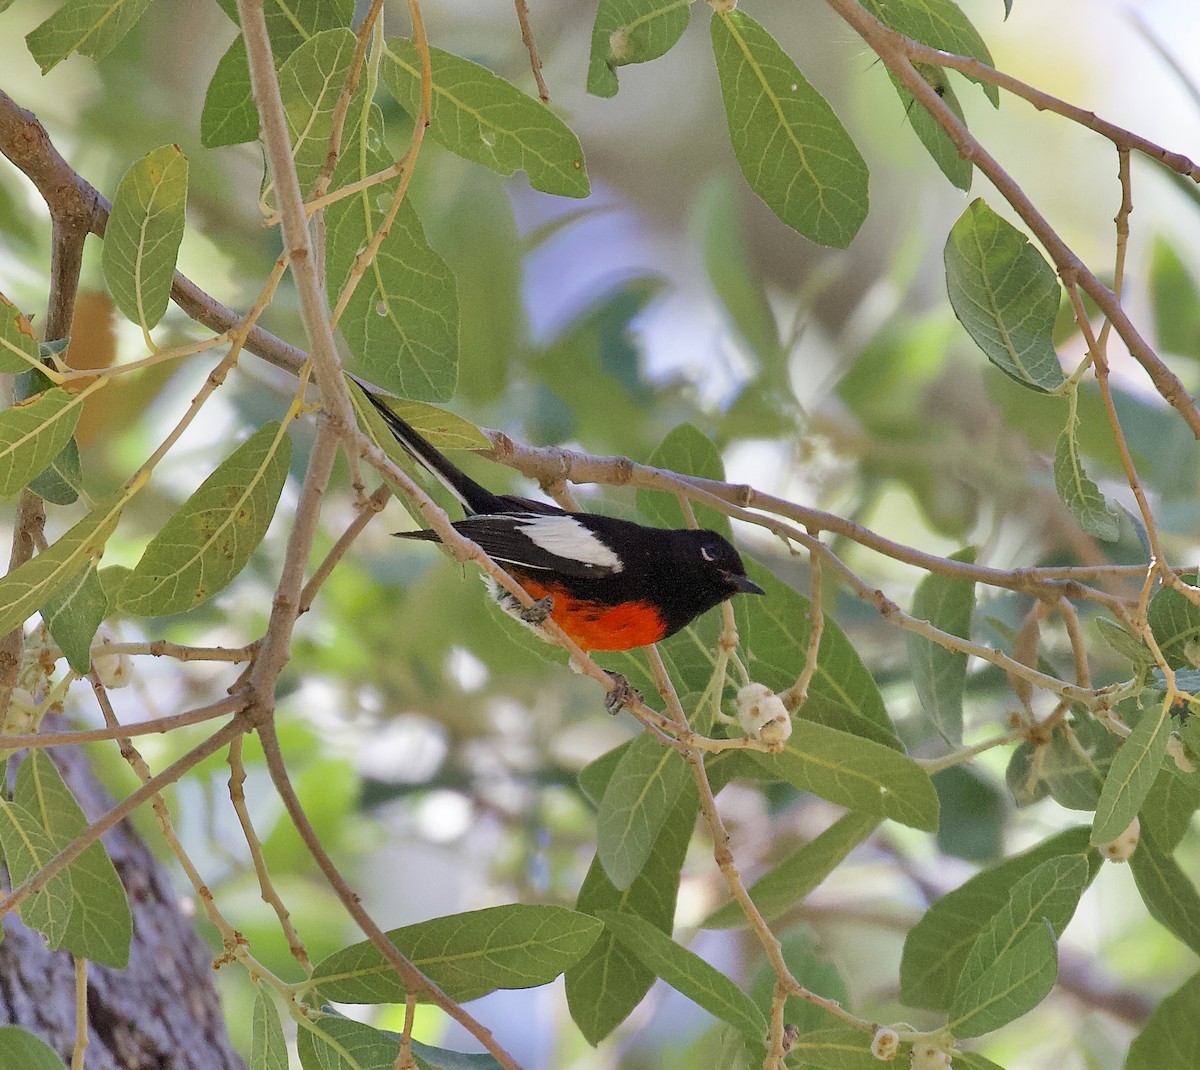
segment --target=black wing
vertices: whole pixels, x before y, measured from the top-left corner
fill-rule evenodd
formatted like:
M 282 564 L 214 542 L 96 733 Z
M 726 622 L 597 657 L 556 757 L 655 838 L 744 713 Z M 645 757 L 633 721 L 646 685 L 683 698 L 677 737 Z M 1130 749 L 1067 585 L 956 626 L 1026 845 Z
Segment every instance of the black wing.
M 592 579 L 612 575 L 623 570 L 624 566 L 618 555 L 583 522 L 588 518 L 559 511 L 555 514 L 540 513 L 490 514 L 472 516 L 454 524 L 455 529 L 474 542 L 496 561 L 519 570 L 554 574 L 569 578 Z M 401 537 L 436 541 L 438 536 L 432 531 L 396 533 Z

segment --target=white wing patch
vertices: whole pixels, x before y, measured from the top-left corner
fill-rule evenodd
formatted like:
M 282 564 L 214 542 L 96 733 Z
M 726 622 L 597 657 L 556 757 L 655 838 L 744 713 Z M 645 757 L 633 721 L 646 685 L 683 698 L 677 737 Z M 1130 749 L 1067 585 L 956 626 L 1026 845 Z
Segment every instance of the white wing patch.
M 541 549 L 556 556 L 617 573 L 623 571 L 623 564 L 618 555 L 577 519 L 566 515 L 537 515 L 519 520 L 519 527 L 523 534 Z

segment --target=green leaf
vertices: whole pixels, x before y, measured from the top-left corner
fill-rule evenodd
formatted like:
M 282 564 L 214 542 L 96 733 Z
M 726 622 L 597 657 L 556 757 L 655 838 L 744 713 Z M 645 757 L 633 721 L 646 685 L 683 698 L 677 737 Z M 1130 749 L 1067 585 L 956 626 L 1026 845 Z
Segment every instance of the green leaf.
M 1155 329 L 1160 347 L 1168 352 L 1200 360 L 1200 291 L 1188 268 L 1172 245 L 1160 236 L 1154 243 L 1150 271 L 1151 305 L 1155 322 Z
M 432 95 L 429 135 L 457 155 L 506 176 L 523 169 L 535 190 L 567 197 L 586 197 L 591 191 L 578 138 L 550 109 L 484 67 L 436 48 L 430 48 Z M 413 42 L 396 37 L 387 42 L 381 74 L 388 91 L 414 117 L 420 110 L 421 64 Z
M 99 559 L 103 551 L 105 542 L 116 526 L 124 500 L 122 494 L 116 494 L 98 505 L 61 538 L 47 549 L 0 579 L 0 634 L 6 634 L 43 606 L 85 568 Z
M 39 475 L 30 481 L 28 486 L 31 491 L 52 504 L 59 505 L 70 505 L 78 500 L 83 481 L 83 476 L 78 446 L 73 437 L 54 461 Z
M 870 1035 L 862 1031 L 843 1027 L 806 1032 L 796 1039 L 789 1050 L 787 1065 L 790 1070 L 878 1070 L 881 1062 L 873 1056 L 870 1050 Z
M 297 1032 L 297 1052 L 304 1070 L 394 1070 L 400 1042 L 391 1035 L 365 1024 L 336 1015 L 311 1016 Z
M 68 0 L 57 11 L 28 34 L 25 39 L 30 52 L 44 75 L 68 56 L 77 51 L 98 61 L 107 55 L 135 24 L 149 5 L 150 0 Z
M 289 1063 L 287 1045 L 276 1004 L 260 981 L 255 984 L 255 997 L 251 1023 L 251 1038 L 249 1070 L 288 1070 Z
M 260 428 L 229 456 L 170 518 L 148 546 L 118 595 L 118 608 L 132 614 L 154 616 L 186 612 L 222 590 L 238 575 L 264 536 L 274 514 L 287 476 L 292 444 L 278 421 L 272 421 Z
M 794 683 L 804 665 L 811 628 L 810 601 L 764 569 L 749 562 L 748 575 L 766 591 L 765 596 L 744 599 L 748 623 L 742 633 L 744 648 L 753 652 L 753 678 L 781 694 Z M 894 739 L 895 733 L 876 682 L 835 620 L 826 613 L 815 673 L 809 687 L 810 703 L 815 696 L 828 699 L 881 728 Z M 802 707 L 797 715 L 805 718 L 807 707 Z
M 667 983 L 717 1018 L 731 1024 L 749 1038 L 760 1039 L 768 1030 L 766 1019 L 759 1008 L 728 978 L 694 953 L 676 943 L 649 921 L 627 912 L 608 910 L 598 914 L 605 925 L 646 967 Z
M 954 1057 L 955 1070 L 1005 1070 L 997 1064 L 978 1053 L 969 1052 L 955 1052 Z
M 374 260 L 360 280 L 338 324 L 363 376 L 403 397 L 425 401 L 448 400 L 454 393 L 458 371 L 458 302 L 453 275 L 441 257 L 429 247 L 417 215 L 406 198 Z M 398 182 L 397 178 L 331 204 L 326 210 L 326 259 L 329 300 L 335 305 L 352 272 L 356 258 L 382 223 Z M 353 146 L 345 152 L 334 177 L 333 189 L 388 167 L 393 160 L 383 151 L 383 114 L 372 103 L 365 121 L 357 124 Z
M 691 786 L 682 795 L 661 830 L 646 864 L 628 889 L 619 890 L 608 880 L 598 858 L 594 858 L 581 886 L 576 906 L 580 910 L 593 915 L 603 910 L 620 910 L 645 919 L 666 934 L 672 927 L 682 865 L 694 826 L 699 805 L 697 791 Z M 566 971 L 566 993 L 571 1016 L 586 1040 L 594 1046 L 611 1033 L 636 1007 L 655 980 L 655 975 L 606 929 L 581 961 Z
M 464 1053 L 431 1046 L 414 1040 L 411 1045 L 419 1070 L 502 1070 L 500 1063 L 489 1053 Z
M 1128 861 L 1140 895 L 1150 915 L 1193 951 L 1200 953 L 1200 893 L 1172 856 L 1158 846 L 1151 831 L 1143 826 L 1137 848 Z
M 685 475 L 720 481 L 725 479 L 723 460 L 714 442 L 691 423 L 684 423 L 673 428 L 644 462 L 649 466 Z M 652 526 L 667 528 L 682 528 L 688 525 L 677 497 L 670 493 L 641 490 L 637 493 L 637 508 Z M 713 530 L 727 538 L 733 538 L 728 515 L 699 504 L 694 509 L 697 521 L 701 528 Z
M 90 647 L 100 625 L 108 611 L 108 599 L 102 587 L 97 570 L 93 564 L 82 570 L 50 598 L 42 608 L 42 616 L 54 640 L 63 651 L 72 670 L 82 677 L 90 668 Z
M 491 448 L 491 440 L 475 425 L 458 415 L 432 405 L 396 398 L 380 397 L 384 404 L 413 427 L 434 446 L 443 451 L 459 449 L 470 450 L 485 450 Z M 387 453 L 389 445 L 396 446 L 395 439 L 372 404 L 364 399 L 365 390 L 352 380 L 348 379 L 351 396 L 360 419 L 374 415 L 377 422 L 363 419 L 371 425 L 373 437 L 377 437 L 379 444 Z M 405 452 L 398 449 L 398 455 Z
M 36 874 L 58 853 L 53 841 L 34 815 L 23 806 L 10 802 L 0 793 L 0 847 L 14 888 Z M 49 879 L 42 888 L 25 899 L 19 909 L 24 925 L 43 933 L 51 950 L 61 948 L 68 930 L 73 898 L 72 878 L 69 870 L 62 870 Z
M 891 818 L 909 826 L 931 831 L 937 828 L 939 810 L 937 796 L 928 774 L 914 761 L 881 744 L 804 720 L 794 720 L 792 734 L 783 751 L 776 754 L 749 752 L 771 777 L 850 809 Z
M 1074 733 L 1076 744 L 1072 744 L 1065 731 L 1055 733 L 1043 756 L 1041 772 L 1051 795 L 1060 805 L 1072 809 L 1093 811 L 1097 808 L 1103 784 L 1118 748 L 1116 738 L 1091 717 L 1079 717 L 1067 727 Z
M 929 46 L 956 54 L 970 56 L 989 66 L 995 66 L 992 57 L 981 36 L 959 7 L 950 0 L 864 0 L 864 6 L 884 23 L 899 32 Z M 972 79 L 978 83 L 994 106 L 999 106 L 999 91 L 997 87 L 980 79 Z
M 597 854 L 615 888 L 627 889 L 643 867 L 666 820 L 691 776 L 688 764 L 679 753 L 666 746 L 649 732 L 643 732 L 622 756 L 609 781 L 600 803 L 597 821 Z
M 4 296 L 0 293 L 0 374 L 18 374 L 29 371 L 31 367 L 39 367 L 41 363 L 37 338 L 27 317 Z
M 354 0 L 264 0 L 263 9 L 275 61 L 278 66 L 306 41 L 321 31 L 350 26 L 354 13 Z M 217 0 L 218 4 L 235 24 L 240 25 L 235 0 Z
M 840 818 L 811 841 L 779 863 L 751 885 L 749 895 L 768 923 L 795 908 L 842 862 L 852 849 L 864 841 L 880 823 L 878 816 L 851 811 Z M 731 901 L 713 912 L 701 925 L 705 928 L 728 928 L 747 924 L 745 915 L 737 901 Z
M 957 318 L 993 364 L 1022 385 L 1041 392 L 1056 391 L 1065 381 L 1053 343 L 1052 332 L 1062 293 L 1052 268 L 1021 232 L 993 212 L 980 198 L 972 203 L 951 229 L 944 251 L 949 298 Z
M 1093 845 L 1108 843 L 1122 834 L 1136 816 L 1162 767 L 1171 728 L 1170 714 L 1164 703 L 1160 702 L 1142 717 L 1114 756 L 1097 805 L 1091 838 Z
M 954 995 L 955 985 L 971 948 L 990 919 L 1008 903 L 1013 888 L 1020 879 L 1047 860 L 1062 855 L 1079 855 L 1086 858 L 1093 879 L 1101 863 L 1100 856 L 1088 846 L 1088 828 L 1080 826 L 1051 837 L 1029 850 L 981 872 L 934 903 L 906 937 L 901 965 L 901 998 L 907 1005 L 946 1012 Z
M 1078 438 L 1079 421 L 1073 412 L 1057 441 L 1054 459 L 1054 475 L 1056 490 L 1069 509 L 1082 530 L 1087 534 L 1102 541 L 1115 542 L 1120 538 L 1120 519 L 1118 514 L 1112 509 L 1094 481 L 1087 474 L 1083 465 Z
M 1132 1041 L 1122 1070 L 1190 1070 L 1200 1064 L 1200 1016 L 1195 1012 L 1200 1003 L 1200 973 L 1194 975 L 1163 1000 L 1150 1016 L 1139 1034 Z
M 71 440 L 82 409 L 82 395 L 69 393 L 61 388 L 53 388 L 37 395 L 28 401 L 13 405 L 0 413 L 0 497 L 12 497 L 51 465 Z
M 868 211 L 868 169 L 852 140 L 825 100 L 805 79 L 793 62 L 761 26 L 741 11 L 716 14 L 711 19 L 712 42 L 734 153 L 750 188 L 763 199 L 780 220 L 817 244 L 846 247 L 856 234 Z
M 577 781 L 581 792 L 594 808 L 598 809 L 609 782 L 622 758 L 632 746 L 635 741 L 631 739 L 609 750 L 587 764 L 577 775 Z
M 1127 659 L 1136 666 L 1148 666 L 1153 663 L 1153 656 L 1143 639 L 1126 625 L 1105 617 L 1095 617 L 1096 628 L 1109 647 L 1116 653 Z
M 587 82 L 587 92 L 602 97 L 614 97 L 618 90 L 617 66 L 647 62 L 663 55 L 677 42 L 688 25 L 692 0 L 600 0 L 593 27 Z
M 1196 664 L 1200 646 L 1200 608 L 1182 593 L 1171 587 L 1163 586 L 1152 598 L 1147 611 L 1147 622 L 1161 651 L 1169 666 L 1174 669 L 1190 669 Z M 1191 572 L 1179 576 L 1184 583 L 1194 585 L 1197 581 L 1197 573 Z
M 957 1038 L 971 1038 L 996 1029 L 1016 1019 L 1038 1005 L 1052 991 L 1057 975 L 1057 950 L 1053 934 L 1048 925 L 1038 925 L 1015 945 L 1007 949 L 971 984 L 960 988 L 951 1007 L 949 1028 Z
M 1081 854 L 1054 857 L 1041 864 L 1014 884 L 1007 902 L 984 926 L 970 949 L 956 984 L 956 991 L 971 989 L 995 963 L 1032 933 L 1048 924 L 1056 937 L 1060 937 L 1073 915 L 1089 880 L 1089 865 Z
M 133 925 L 127 897 L 119 875 L 101 843 L 97 841 L 84 850 L 69 866 L 71 900 L 69 917 L 60 945 L 75 955 L 117 969 L 124 969 L 128 963 Z M 21 764 L 16 777 L 13 793 L 14 802 L 32 814 L 48 837 L 55 853 L 67 848 L 87 827 L 89 822 L 52 760 L 41 750 L 32 750 Z
M 355 35 L 347 28 L 336 28 L 316 33 L 298 47 L 284 62 L 279 71 L 279 89 L 286 116 L 297 176 L 302 193 L 308 195 L 327 161 L 336 105 L 348 80 L 357 43 Z M 351 102 L 342 135 L 349 140 L 362 109 Z M 360 86 L 357 95 L 361 98 L 364 89 Z
M 1143 803 L 1140 814 L 1142 826 L 1149 829 L 1157 846 L 1167 852 L 1172 852 L 1178 847 L 1190 825 L 1192 817 L 1200 805 L 1200 777 L 1182 772 L 1167 761 Z
M 908 659 L 918 697 L 938 732 L 947 743 L 956 747 L 962 744 L 962 698 L 966 680 L 967 654 L 952 651 L 924 637 L 910 633 L 907 637 Z M 965 639 L 969 639 L 974 600 L 974 582 L 930 573 L 920 582 L 914 595 L 913 616 L 927 621 L 940 630 Z M 975 549 L 968 548 L 951 555 L 951 560 L 974 563 Z
M 0 1066 L 23 1070 L 63 1070 L 63 1061 L 56 1051 L 39 1038 L 19 1026 L 7 1025 L 0 1027 Z
M 530 988 L 548 983 L 579 961 L 598 938 L 602 927 L 592 916 L 560 907 L 513 904 L 447 916 L 389 931 L 388 938 L 421 970 L 457 1002 L 466 1002 L 498 989 Z M 312 977 L 325 999 L 350 1003 L 404 1003 L 404 986 L 376 948 L 365 940 L 332 954 L 317 966 Z
M 889 76 L 903 106 L 908 123 L 940 170 L 953 185 L 965 192 L 970 188 L 972 177 L 972 164 L 961 156 L 958 149 L 937 121 L 916 99 L 897 77 L 889 72 Z M 944 69 L 920 64 L 914 64 L 917 71 L 935 90 L 946 105 L 965 126 L 965 118 L 961 105 Z
M 105 281 L 119 311 L 147 332 L 157 325 L 166 312 L 184 228 L 188 186 L 188 161 L 177 145 L 165 145 L 150 152 L 127 170 L 116 192 L 105 230 L 101 262 Z
M 205 95 L 200 121 L 201 144 L 207 149 L 249 142 L 258 139 L 260 119 L 253 98 L 244 38 L 240 34 L 232 43 L 219 61 Z

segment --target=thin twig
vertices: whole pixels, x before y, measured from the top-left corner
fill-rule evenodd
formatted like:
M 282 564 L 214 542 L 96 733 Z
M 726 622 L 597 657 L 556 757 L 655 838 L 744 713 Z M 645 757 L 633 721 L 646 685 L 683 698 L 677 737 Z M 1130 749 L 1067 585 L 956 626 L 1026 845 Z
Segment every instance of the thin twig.
M 520 27 L 522 41 L 529 55 L 531 68 L 537 84 L 540 99 L 546 104 L 551 104 L 551 98 L 542 74 L 542 62 L 538 51 L 529 20 L 529 14 L 526 0 L 514 0 L 516 12 Z
M 88 988 L 87 979 L 88 959 L 73 955 L 75 982 L 75 1041 L 72 1049 L 71 1070 L 85 1070 L 85 1054 L 89 1041 Z

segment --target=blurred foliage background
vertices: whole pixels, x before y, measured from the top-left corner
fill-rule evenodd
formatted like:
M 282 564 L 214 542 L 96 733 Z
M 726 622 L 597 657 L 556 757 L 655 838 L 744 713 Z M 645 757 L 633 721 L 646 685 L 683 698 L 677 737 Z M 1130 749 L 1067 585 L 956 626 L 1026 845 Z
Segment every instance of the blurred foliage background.
M 726 134 L 702 16 L 662 61 L 620 70 L 620 95 L 608 101 L 583 92 L 594 4 L 530 4 L 554 106 L 581 138 L 594 193 L 583 203 L 534 194 L 520 175 L 505 181 L 426 143 L 410 192 L 433 245 L 459 277 L 463 354 L 455 412 L 524 440 L 646 459 L 671 427 L 690 421 L 721 446 L 730 478 L 850 517 L 900 542 L 943 554 L 972 543 L 983 561 L 1003 568 L 1100 559 L 1054 494 L 1050 457 L 1065 403 L 1020 390 L 990 367 L 954 319 L 945 296 L 941 245 L 969 198 L 948 184 L 919 145 L 884 72 L 819 1 L 747 4 L 836 108 L 871 165 L 871 216 L 848 251 L 822 250 L 784 228 L 741 182 Z M 578 768 L 634 732 L 632 721 L 605 717 L 595 685 L 548 667 L 486 607 L 479 581 L 427 546 L 397 545 L 387 534 L 408 521 L 394 504 L 356 543 L 299 627 L 280 708 L 284 745 L 308 812 L 384 927 L 513 898 L 571 904 L 593 850 L 592 812 L 574 784 Z M 6 15 L 0 84 L 41 119 L 74 169 L 110 196 L 125 167 L 154 146 L 177 141 L 191 162 L 191 203 L 179 268 L 222 301 L 245 307 L 280 249 L 256 209 L 262 161 L 258 146 L 205 150 L 197 138 L 205 87 L 235 31 L 215 3 L 156 4 L 102 65 L 75 57 L 42 79 L 20 39 L 56 5 L 26 0 Z M 811 988 L 890 1018 L 901 937 L 931 899 L 981 865 L 1071 822 L 1053 800 L 1018 809 L 1004 782 L 1008 750 L 939 776 L 944 825 L 936 840 L 888 825 L 789 918 L 786 940 Z M 1200 129 L 1200 68 L 1173 70 L 1157 41 L 1181 64 L 1194 64 L 1200 16 L 1191 2 L 1017 1 L 1007 21 L 1001 0 L 963 0 L 1002 69 L 1193 157 Z M 1123 868 L 1107 866 L 1068 933 L 1061 989 L 1036 1012 L 989 1041 L 988 1054 L 1006 1066 L 1114 1067 L 1146 1006 L 1184 978 L 1188 956 L 1145 916 Z M 1098 274 L 1111 262 L 1116 162 L 1106 143 L 1008 97 L 995 113 L 979 93 L 961 94 L 974 130 Z M 547 990 L 496 993 L 472 1009 L 527 1068 L 719 1067 L 706 1016 L 661 985 L 611 1043 L 594 1053 L 568 1024 L 558 985 Z M 1127 305 L 1190 389 L 1200 370 L 1200 204 L 1150 164 L 1137 160 Z M 131 565 L 143 541 L 211 468 L 211 450 L 279 412 L 292 388 L 281 374 L 246 354 L 231 381 L 168 459 L 108 553 Z M 1197 559 L 1197 443 L 1117 352 L 1121 418 L 1174 559 Z M 210 369 L 199 360 L 121 380 L 80 426 L 85 469 L 95 486 L 123 481 Z M 174 790 L 178 823 L 218 900 L 268 964 L 287 970 L 288 951 L 216 806 L 228 771 L 216 760 Z M 255 765 L 247 789 L 273 872 L 315 959 L 354 938 Z M 186 620 L 156 621 L 151 637 L 237 646 L 261 633 L 288 515 L 288 489 L 268 543 L 239 582 Z M 828 805 L 781 791 L 767 797 L 732 787 L 721 798 L 748 876 L 830 821 Z M 533 91 L 511 4 L 447 1 L 425 12 L 431 43 L 477 61 Z M 43 306 L 49 231 L 32 189 L 11 169 L 0 170 L 0 289 L 27 310 Z M 938 751 L 907 677 L 903 637 L 833 588 L 826 601 L 878 678 L 910 751 Z M 136 331 L 112 316 L 92 242 L 71 356 L 101 364 L 142 355 Z M 153 662 L 143 666 L 122 717 L 157 716 L 222 692 L 231 670 Z M 1119 462 L 1096 395 L 1085 393 L 1080 411 L 1089 472 L 1123 503 Z M 694 843 L 680 898 L 679 925 L 696 924 L 724 897 L 706 847 Z M 1003 728 L 1012 694 L 995 670 L 970 675 L 967 720 L 976 738 Z M 839 546 L 850 564 L 905 605 L 921 573 L 857 547 Z M 737 531 L 745 550 L 803 591 L 804 567 L 759 531 Z M 1028 606 L 1017 595 L 983 591 L 977 614 L 1003 643 Z M 737 933 L 704 933 L 694 947 L 736 975 L 748 941 Z M 299 344 L 299 317 L 285 289 L 263 322 Z M 631 513 L 632 494 L 582 487 L 585 508 Z M 494 488 L 521 483 L 509 470 L 467 457 L 462 464 Z M 423 1007 L 417 1035 L 453 1046 L 463 1039 Z M 118 793 L 137 786 L 113 750 L 95 750 Z M 189 745 L 187 731 L 145 745 L 150 760 L 162 763 Z M 1067 313 L 1058 340 L 1069 367 L 1083 351 Z M 1110 559 L 1140 561 L 1142 547 L 1129 524 Z M 331 544 L 354 505 L 348 491 L 329 508 Z M 170 310 L 162 345 L 189 338 L 189 321 Z M 224 970 L 231 1007 L 240 1006 L 245 978 Z M 1193 833 L 1179 856 L 1194 873 L 1200 865 Z M 403 4 L 386 12 L 393 33 L 406 25 Z M 302 472 L 306 453 L 302 431 L 292 466 Z M 230 1024 L 244 1044 L 248 1023 L 233 1013 Z

